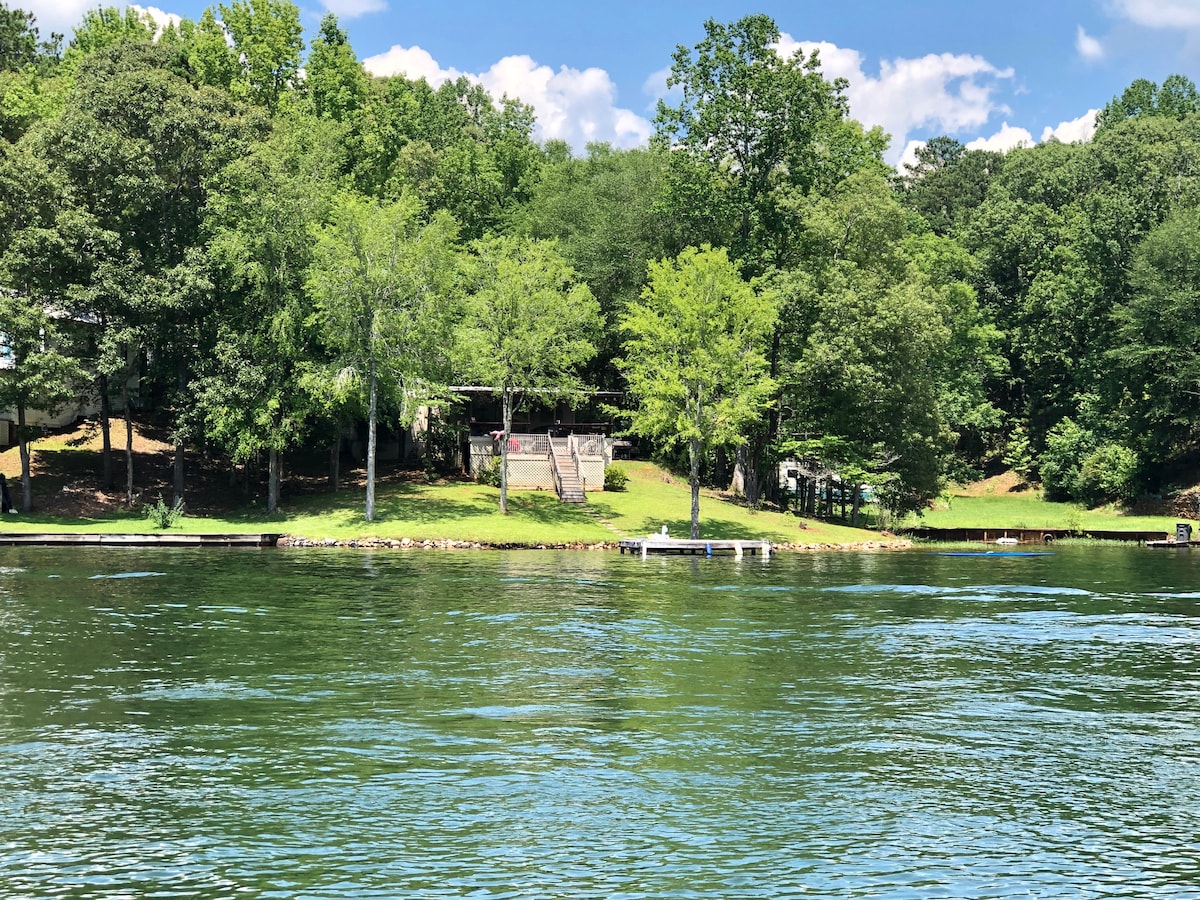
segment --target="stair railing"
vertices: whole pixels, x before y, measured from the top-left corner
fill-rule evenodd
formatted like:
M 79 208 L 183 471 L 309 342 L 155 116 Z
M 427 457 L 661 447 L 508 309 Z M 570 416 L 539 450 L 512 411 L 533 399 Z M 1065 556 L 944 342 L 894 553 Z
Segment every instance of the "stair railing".
M 551 437 L 548 441 L 548 455 L 550 460 L 552 475 L 557 496 L 561 500 L 563 496 L 563 487 L 562 474 L 560 470 L 557 455 L 555 451 L 553 439 Z
M 582 491 L 586 492 L 586 482 L 583 469 L 580 458 L 578 444 L 575 434 L 571 433 L 568 439 L 568 448 L 576 468 L 577 477 Z

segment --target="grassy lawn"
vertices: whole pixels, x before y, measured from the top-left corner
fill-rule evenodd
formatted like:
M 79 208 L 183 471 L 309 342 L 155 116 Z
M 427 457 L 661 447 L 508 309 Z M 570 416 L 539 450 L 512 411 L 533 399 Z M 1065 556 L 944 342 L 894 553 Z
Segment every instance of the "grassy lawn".
M 590 493 L 586 506 L 561 504 L 551 491 L 510 492 L 510 515 L 498 513 L 498 489 L 463 481 L 428 483 L 403 472 L 386 476 L 377 486 L 377 522 L 366 524 L 363 514 L 364 490 L 360 485 L 329 493 L 322 477 L 285 481 L 281 513 L 267 517 L 261 500 L 241 499 L 240 489 L 229 488 L 227 470 L 209 469 L 189 478 L 189 497 L 200 514 L 187 516 L 172 530 L 191 533 L 276 532 L 313 540 L 369 538 L 466 541 L 493 544 L 592 544 L 658 533 L 664 524 L 675 537 L 689 536 L 690 493 L 686 482 L 645 461 L 621 463 L 630 477 L 627 491 Z M 155 530 L 141 512 L 120 509 L 120 492 L 100 496 L 95 489 L 100 444 L 95 426 L 84 425 L 72 433 L 47 435 L 34 444 L 35 514 L 6 516 L 0 527 L 8 531 L 87 532 L 142 532 Z M 1087 510 L 1072 504 L 1044 502 L 1039 490 L 1022 487 L 1011 474 L 951 490 L 921 517 L 909 516 L 902 527 L 1076 529 L 1174 532 L 1174 517 L 1129 516 L 1114 507 Z M 879 534 L 768 511 L 753 511 L 705 490 L 701 499 L 701 537 L 757 539 L 800 545 L 844 545 L 877 539 Z M 170 493 L 171 444 L 139 430 L 135 442 L 136 469 L 143 504 Z M 8 476 L 10 494 L 19 503 L 19 463 L 15 447 L 0 452 L 0 471 Z M 124 455 L 117 453 L 119 477 Z M 204 496 L 221 501 L 205 505 Z
M 1011 528 L 1174 532 L 1176 519 L 1172 517 L 1128 515 L 1118 508 L 1110 506 L 1088 509 L 1078 505 L 1044 501 L 1040 489 L 1015 490 L 1004 481 L 996 480 L 991 484 L 985 482 L 965 488 L 957 488 L 940 498 L 922 517 L 910 516 L 902 523 L 906 527 L 927 526 L 937 528 Z
M 368 524 L 363 516 L 364 494 L 361 488 L 289 496 L 286 484 L 280 513 L 267 517 L 260 502 L 233 512 L 185 517 L 171 530 L 188 533 L 239 533 L 276 532 L 314 540 L 370 538 L 467 541 L 495 544 L 593 544 L 656 533 L 666 524 L 674 537 L 688 537 L 690 525 L 690 493 L 687 483 L 647 462 L 623 464 L 630 477 L 626 492 L 589 493 L 585 506 L 562 504 L 551 491 L 509 492 L 509 515 L 498 512 L 499 489 L 462 481 L 428 483 L 399 477 L 383 481 L 377 486 L 376 521 Z M 789 514 L 750 510 L 705 491 L 701 501 L 701 536 L 711 538 L 767 539 L 775 543 L 848 544 L 877 539 L 877 533 L 800 519 Z M 0 529 L 21 532 L 145 532 L 155 530 L 140 511 L 107 510 L 94 516 L 38 514 L 7 516 Z M 76 451 L 55 447 L 53 452 L 75 455 Z M 143 499 L 153 500 L 158 494 L 148 490 Z M 10 492 L 20 492 L 10 475 Z

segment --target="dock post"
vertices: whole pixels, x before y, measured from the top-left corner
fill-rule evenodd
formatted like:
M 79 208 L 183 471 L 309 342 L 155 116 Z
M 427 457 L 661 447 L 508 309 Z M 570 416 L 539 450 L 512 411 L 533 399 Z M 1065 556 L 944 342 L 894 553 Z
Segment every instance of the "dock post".
M 743 558 L 743 551 L 742 546 L 740 541 L 734 541 L 734 550 L 735 558 L 739 559 Z
M 641 543 L 641 556 L 642 560 L 646 560 L 648 553 L 648 541 L 644 539 Z

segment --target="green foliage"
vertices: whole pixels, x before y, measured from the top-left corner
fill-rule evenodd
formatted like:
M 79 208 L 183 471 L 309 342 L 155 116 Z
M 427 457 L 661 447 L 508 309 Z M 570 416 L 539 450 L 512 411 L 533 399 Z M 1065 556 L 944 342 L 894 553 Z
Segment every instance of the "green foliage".
M 1162 472 L 1173 460 L 1192 454 L 1200 434 L 1200 412 L 1194 402 L 1194 392 L 1200 388 L 1200 324 L 1196 316 L 1195 301 L 1200 285 L 1200 207 L 1179 208 L 1148 235 L 1133 255 L 1130 283 L 1132 290 L 1128 301 L 1115 311 L 1116 337 L 1108 358 L 1116 364 L 1137 443 Z
M 707 247 L 685 249 L 678 258 L 650 264 L 650 279 L 639 303 L 630 306 L 620 325 L 626 339 L 623 357 L 616 362 L 626 378 L 634 405 L 630 418 L 630 430 L 665 445 L 680 445 L 688 448 L 693 499 L 692 538 L 699 537 L 699 467 L 709 448 L 736 446 L 745 441 L 745 426 L 758 419 L 776 390 L 763 349 L 778 316 L 773 296 L 746 283 L 724 250 Z
M 1178 73 L 1167 77 L 1161 86 L 1145 79 L 1137 79 L 1121 94 L 1104 107 L 1096 117 L 1097 128 L 1101 130 L 1115 125 L 1129 118 L 1142 117 L 1166 117 L 1181 119 L 1200 111 L 1200 94 L 1192 80 Z
M 314 232 L 313 259 L 307 271 L 306 290 L 317 306 L 316 320 L 327 343 L 346 369 L 354 370 L 367 392 L 368 437 L 366 519 L 374 520 L 376 427 L 381 399 L 395 407 L 401 424 L 411 424 L 421 405 L 435 403 L 443 394 L 456 311 L 452 290 L 458 267 L 453 245 L 458 230 L 450 216 L 442 211 L 423 223 L 419 201 L 407 194 L 394 203 L 382 204 L 346 192 L 333 199 L 330 223 Z
M 339 27 L 336 16 L 328 12 L 321 20 L 318 37 L 313 41 L 305 69 L 305 86 L 317 115 L 343 121 L 352 117 L 366 101 L 368 94 L 368 78 L 350 46 L 346 32 Z
M 232 0 L 230 4 L 219 4 L 222 20 L 229 33 L 242 69 L 240 77 L 233 85 L 235 92 L 274 111 L 285 92 L 294 87 L 297 81 L 303 47 L 299 10 L 290 0 Z
M 1073 487 L 1074 498 L 1093 507 L 1105 501 L 1128 503 L 1135 499 L 1139 464 L 1137 454 L 1127 447 L 1112 443 L 1107 443 L 1100 446 L 1083 460 Z
M 48 58 L 56 58 L 62 35 L 54 35 L 48 43 L 41 41 L 35 15 L 22 9 L 10 7 L 7 3 L 0 3 L 0 72 L 19 72 L 36 67 Z
M 806 262 L 776 279 L 785 300 L 783 347 L 781 440 L 823 441 L 840 449 L 838 458 L 818 458 L 836 472 L 848 461 L 874 476 L 882 501 L 895 513 L 916 509 L 938 494 L 956 442 L 979 444 L 999 423 L 999 415 L 985 394 L 986 379 L 1002 369 L 1003 362 L 996 351 L 999 335 L 982 314 L 967 279 L 973 274 L 974 262 L 955 241 L 925 233 L 920 220 L 898 202 L 885 178 L 866 169 L 844 180 L 829 196 L 792 198 L 791 205 L 808 225 Z
M 90 55 L 124 42 L 149 44 L 153 41 L 155 33 L 154 19 L 148 13 L 129 6 L 122 11 L 115 7 L 98 6 L 87 11 L 79 24 L 75 27 L 73 36 L 64 53 L 63 62 L 69 70 L 74 71 L 84 59 Z
M 1038 466 L 1042 484 L 1049 500 L 1064 501 L 1075 498 L 1081 469 L 1085 460 L 1096 450 L 1096 439 L 1094 434 L 1067 417 L 1054 426 L 1047 435 L 1045 448 L 1038 458 Z
M 1002 462 L 1011 469 L 1016 472 L 1027 482 L 1033 480 L 1037 470 L 1035 461 L 1027 430 L 1022 425 L 1017 425 L 1012 431 L 1007 440 L 1002 458 Z
M 477 470 L 476 480 L 479 484 L 497 488 L 501 488 L 501 467 L 499 461 L 493 458 L 481 463 Z
M 1005 158 L 1002 153 L 982 150 L 966 150 L 965 146 L 950 137 L 934 137 L 916 152 L 917 163 L 905 163 L 905 173 L 901 183 L 900 197 L 906 205 L 920 213 L 934 232 L 940 235 L 949 235 L 967 225 L 974 212 L 986 197 L 989 184 L 1001 172 Z
M 683 248 L 675 238 L 677 228 L 660 202 L 668 163 L 665 152 L 641 149 L 620 151 L 605 145 L 590 145 L 586 159 L 570 159 L 569 150 L 560 158 L 549 158 L 543 166 L 529 202 L 512 214 L 513 229 L 532 238 L 557 240 L 559 250 L 598 300 L 603 318 L 615 323 L 629 303 L 635 302 L 647 280 L 647 261 L 673 255 Z M 620 389 L 610 362 L 619 352 L 619 335 L 611 328 L 599 336 L 597 357 L 590 371 L 605 388 Z
M 145 504 L 144 509 L 145 519 L 151 523 L 156 529 L 164 530 L 174 527 L 185 514 L 183 498 L 177 499 L 173 505 L 165 505 L 161 493 L 154 504 Z
M 659 100 L 655 143 L 672 151 L 668 188 L 671 211 L 688 222 L 690 241 L 728 242 L 732 256 L 752 275 L 791 264 L 794 245 L 788 238 L 793 221 L 780 210 L 781 188 L 805 194 L 821 192 L 851 173 L 872 164 L 883 170 L 879 159 L 887 139 L 878 129 L 865 134 L 859 124 L 848 119 L 845 80 L 829 82 L 822 76 L 817 52 L 805 57 L 800 51 L 786 60 L 776 51 L 781 36 L 773 19 L 759 13 L 725 25 L 712 19 L 705 23 L 705 38 L 693 48 L 677 46 L 667 86 L 681 88 L 681 98 L 677 106 Z
M 464 318 L 458 331 L 460 366 L 474 382 L 490 386 L 503 401 L 503 431 L 510 432 L 516 396 L 537 392 L 544 399 L 568 397 L 582 389 L 577 371 L 596 353 L 592 339 L 601 326 L 599 307 L 586 285 L 577 283 L 576 276 L 552 242 L 495 237 L 475 244 L 473 257 L 465 264 L 468 289 Z M 501 510 L 507 507 L 507 442 L 503 442 L 501 465 Z
M 626 491 L 629 479 L 629 475 L 625 469 L 617 465 L 613 464 L 606 467 L 604 474 L 604 490 L 615 492 Z

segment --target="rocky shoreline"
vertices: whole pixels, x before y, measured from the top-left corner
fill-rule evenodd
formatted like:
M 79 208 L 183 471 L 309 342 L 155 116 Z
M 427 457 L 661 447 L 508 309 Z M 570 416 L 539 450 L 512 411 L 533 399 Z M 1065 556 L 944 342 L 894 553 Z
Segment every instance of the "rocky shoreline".
M 279 538 L 277 546 L 281 548 L 337 548 L 423 550 L 540 550 L 613 551 L 620 549 L 617 541 L 592 543 L 581 542 L 539 543 L 508 542 L 502 543 L 452 540 L 369 538 L 338 540 L 330 538 L 319 539 L 285 535 Z M 771 545 L 772 552 L 835 551 L 881 551 L 910 549 L 911 541 L 900 539 L 855 542 L 848 544 L 810 543 L 780 543 Z

